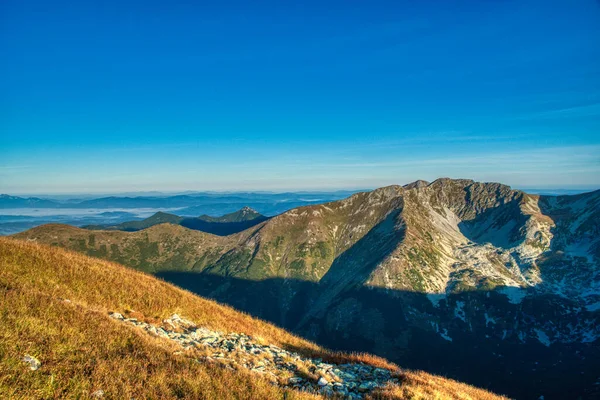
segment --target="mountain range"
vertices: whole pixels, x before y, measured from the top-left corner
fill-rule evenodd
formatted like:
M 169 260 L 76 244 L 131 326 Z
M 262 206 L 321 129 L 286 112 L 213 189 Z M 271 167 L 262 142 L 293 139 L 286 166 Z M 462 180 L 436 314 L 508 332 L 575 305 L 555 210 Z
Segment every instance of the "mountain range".
M 366 351 L 380 355 L 406 367 L 427 370 L 519 398 L 593 398 L 600 394 L 598 369 L 600 326 L 600 191 L 570 196 L 536 196 L 499 184 L 442 178 L 432 182 L 419 181 L 403 186 L 391 186 L 353 195 L 343 200 L 292 209 L 235 234 L 218 236 L 171 223 L 156 225 L 134 232 L 104 230 L 92 231 L 64 225 L 45 225 L 14 236 L 18 238 L 64 247 L 149 272 L 185 288 L 270 321 L 335 350 Z
M 111 196 L 95 198 L 86 198 L 58 196 L 50 197 L 23 197 L 0 194 L 0 209 L 28 208 L 45 209 L 135 209 L 178 209 L 180 215 L 195 216 L 205 213 L 215 214 L 219 212 L 226 213 L 232 212 L 244 206 L 249 206 L 270 214 L 279 213 L 294 207 L 345 198 L 356 191 L 330 191 L 328 192 L 295 192 L 281 193 L 259 192 L 243 192 L 221 193 L 203 192 L 173 195 L 135 196 Z

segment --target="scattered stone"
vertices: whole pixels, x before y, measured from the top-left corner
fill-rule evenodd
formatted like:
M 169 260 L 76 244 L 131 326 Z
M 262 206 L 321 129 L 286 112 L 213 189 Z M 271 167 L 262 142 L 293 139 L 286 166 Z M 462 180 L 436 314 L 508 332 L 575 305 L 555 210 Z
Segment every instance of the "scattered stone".
M 123 320 L 124 318 L 122 314 L 115 312 L 110 314 L 110 317 L 114 319 Z
M 319 382 L 317 382 L 319 386 L 325 386 L 329 384 L 329 383 L 325 378 L 321 377 L 318 381 Z
M 195 361 L 215 364 L 228 369 L 236 369 L 245 368 L 267 378 L 274 384 L 329 396 L 342 396 L 348 399 L 362 399 L 367 394 L 390 383 L 399 383 L 398 378 L 392 375 L 392 371 L 367 365 L 362 363 L 354 364 L 350 363 L 338 364 L 325 363 L 320 359 L 312 359 L 283 349 L 274 345 L 264 345 L 247 335 L 239 333 L 226 334 L 197 326 L 191 321 L 181 318 L 177 313 L 162 322 L 166 325 L 158 327 L 133 318 L 124 318 L 120 313 L 110 313 L 110 317 L 130 325 L 135 326 L 152 335 L 176 342 L 186 351 L 195 347 L 212 350 L 212 356 L 201 356 Z M 304 376 L 297 376 L 298 371 L 307 370 L 319 376 L 318 380 Z M 175 351 L 178 356 L 184 352 Z M 170 326 L 172 330 L 165 327 Z
M 36 358 L 32 356 L 26 354 L 23 359 L 23 361 L 29 364 L 29 366 L 30 370 L 35 371 L 41 367 L 41 362 Z
M 368 381 L 361 383 L 358 387 L 358 391 L 361 392 L 368 392 L 375 388 L 376 386 L 377 385 L 373 382 Z
M 97 390 L 91 394 L 91 397 L 96 398 L 102 398 L 104 395 L 104 391 L 102 390 Z

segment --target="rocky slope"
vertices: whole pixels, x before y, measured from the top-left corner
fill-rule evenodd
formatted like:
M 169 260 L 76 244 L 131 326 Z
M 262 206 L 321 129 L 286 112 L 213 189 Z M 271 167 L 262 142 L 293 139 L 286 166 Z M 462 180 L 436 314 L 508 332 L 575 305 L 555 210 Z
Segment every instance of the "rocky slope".
M 99 398 L 219 399 L 316 399 L 342 395 L 346 398 L 387 399 L 414 398 L 482 399 L 487 400 L 503 398 L 484 391 L 447 379 L 420 372 L 405 371 L 378 357 L 330 352 L 272 325 L 209 300 L 204 299 L 147 275 L 121 266 L 59 249 L 0 237 L 0 388 L 0 399 L 58 398 L 63 399 Z
M 206 351 L 208 355 L 197 357 L 198 362 L 213 363 L 230 369 L 243 368 L 266 377 L 277 385 L 307 392 L 320 393 L 330 396 L 338 395 L 348 399 L 360 399 L 379 388 L 383 388 L 390 384 L 400 385 L 401 377 L 399 373 L 362 363 L 327 363 L 322 360 L 303 356 L 297 353 L 286 350 L 274 345 L 262 344 L 250 336 L 238 333 L 230 333 L 226 334 L 201 327 L 175 314 L 163 321 L 163 326 L 158 326 L 131 318 L 125 318 L 121 313 L 110 313 L 111 318 L 141 329 L 151 335 L 175 342 L 185 350 L 198 349 Z
M 598 358 L 600 279 L 598 266 L 600 253 L 600 192 L 554 197 L 530 195 L 501 184 L 445 179 L 429 183 L 420 181 L 404 186 L 391 186 L 330 203 L 291 210 L 238 234 L 220 238 L 211 235 L 195 236 L 163 224 L 135 234 L 96 231 L 92 241 L 88 232 L 69 227 L 45 226 L 23 233 L 19 237 L 72 248 L 154 273 L 191 290 L 228 303 L 334 348 L 374 352 L 415 368 L 428 369 L 520 397 L 594 396 L 599 377 L 593 360 Z

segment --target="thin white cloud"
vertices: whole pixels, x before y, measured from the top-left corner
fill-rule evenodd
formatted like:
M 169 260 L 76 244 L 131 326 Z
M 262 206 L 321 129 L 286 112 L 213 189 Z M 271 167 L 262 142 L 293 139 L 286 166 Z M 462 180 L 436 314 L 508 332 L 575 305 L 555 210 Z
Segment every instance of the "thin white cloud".
M 594 103 L 592 104 L 580 105 L 560 108 L 518 116 L 517 119 L 539 119 L 562 118 L 578 117 L 597 116 L 600 118 L 600 103 Z

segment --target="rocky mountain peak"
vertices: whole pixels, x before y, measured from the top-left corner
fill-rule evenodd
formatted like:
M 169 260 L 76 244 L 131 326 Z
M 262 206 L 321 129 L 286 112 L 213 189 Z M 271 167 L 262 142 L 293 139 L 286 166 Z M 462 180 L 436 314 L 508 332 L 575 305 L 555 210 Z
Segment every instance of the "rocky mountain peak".
M 259 215 L 261 214 L 249 206 L 245 206 L 238 211 L 244 215 L 252 214 L 253 215 Z
M 429 182 L 424 180 L 418 180 L 413 182 L 412 182 L 403 186 L 403 188 L 407 190 L 414 189 L 418 189 L 426 187 L 429 185 Z

